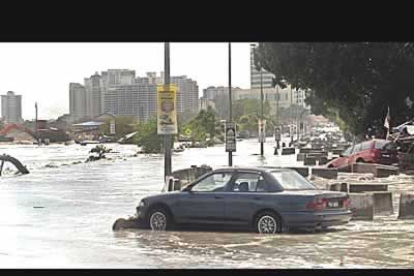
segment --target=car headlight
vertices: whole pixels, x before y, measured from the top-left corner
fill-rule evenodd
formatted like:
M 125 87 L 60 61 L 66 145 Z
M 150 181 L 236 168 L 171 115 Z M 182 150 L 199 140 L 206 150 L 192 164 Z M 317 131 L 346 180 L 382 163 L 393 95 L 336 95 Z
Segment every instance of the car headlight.
M 142 207 L 146 206 L 146 205 L 145 201 L 141 200 L 138 206 L 138 207 Z

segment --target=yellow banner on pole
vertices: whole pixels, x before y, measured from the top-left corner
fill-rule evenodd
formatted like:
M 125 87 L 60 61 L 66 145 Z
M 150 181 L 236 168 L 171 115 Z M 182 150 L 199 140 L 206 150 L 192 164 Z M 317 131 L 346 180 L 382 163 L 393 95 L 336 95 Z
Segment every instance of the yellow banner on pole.
M 173 84 L 167 85 L 158 85 L 157 90 L 157 134 L 162 135 L 177 134 L 178 130 L 177 123 L 177 95 L 178 89 L 177 85 Z

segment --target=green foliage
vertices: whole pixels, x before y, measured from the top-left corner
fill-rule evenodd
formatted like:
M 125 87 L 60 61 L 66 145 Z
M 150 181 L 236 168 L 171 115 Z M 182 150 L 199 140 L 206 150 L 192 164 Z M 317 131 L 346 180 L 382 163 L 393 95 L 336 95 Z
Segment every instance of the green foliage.
M 160 153 L 162 150 L 163 136 L 157 134 L 157 123 L 156 119 L 151 119 L 144 123 L 140 124 L 138 127 L 138 133 L 134 137 L 134 143 L 141 147 L 143 152 L 148 153 Z
M 233 119 L 234 121 L 239 122 L 240 118 L 246 115 L 254 114 L 260 117 L 261 115 L 261 109 L 260 100 L 258 99 L 240 99 L 242 100 L 237 100 L 232 102 Z M 265 99 L 263 106 L 263 111 L 264 117 L 268 117 L 270 114 L 270 106 L 269 102 Z
M 214 110 L 209 106 L 206 110 L 200 110 L 196 117 L 190 120 L 184 129 L 190 131 L 193 142 L 198 141 L 202 142 L 202 143 L 206 142 L 207 138 L 213 140 L 215 136 L 219 133 L 219 123 L 216 119 L 216 114 Z
M 414 107 L 406 102 L 414 100 L 414 79 L 411 74 L 414 70 L 414 50 L 413 43 L 363 43 L 260 43 L 256 54 L 256 60 L 267 70 L 275 74 L 277 83 L 281 84 L 285 81 L 295 87 L 311 90 L 306 102 L 311 105 L 313 114 L 334 118 L 353 133 L 361 135 L 369 128 L 375 129 L 380 133 L 385 131 L 383 123 L 389 105 L 391 116 L 391 124 L 395 126 L 412 117 Z
M 98 145 L 91 149 L 89 153 L 96 153 L 97 155 L 98 156 L 93 155 L 89 156 L 89 158 L 85 161 L 87 162 L 98 161 L 96 160 L 104 159 L 106 158 L 105 154 L 109 153 L 113 150 L 111 149 L 109 149 L 102 145 Z

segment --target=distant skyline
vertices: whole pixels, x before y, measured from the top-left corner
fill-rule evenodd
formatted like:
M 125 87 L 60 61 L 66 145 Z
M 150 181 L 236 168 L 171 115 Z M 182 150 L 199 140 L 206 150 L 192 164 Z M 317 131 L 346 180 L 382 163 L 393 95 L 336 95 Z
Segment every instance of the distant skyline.
M 159 72 L 164 71 L 164 43 L 0 43 L 0 94 L 3 95 L 10 91 L 22 96 L 22 118 L 28 121 L 35 118 L 35 102 L 38 101 L 39 111 L 39 119 L 51 119 L 69 113 L 69 83 L 74 82 L 83 84 L 84 78 L 88 78 L 96 72 L 100 73 L 109 69 L 128 69 L 136 71 L 136 76 L 145 76 L 147 72 Z M 210 86 L 228 86 L 228 43 L 170 43 L 171 58 L 170 63 L 170 71 L 172 76 L 184 75 L 196 81 L 199 87 L 199 98 L 202 94 L 202 90 Z M 241 88 L 250 88 L 250 43 L 232 43 L 232 86 L 237 86 Z

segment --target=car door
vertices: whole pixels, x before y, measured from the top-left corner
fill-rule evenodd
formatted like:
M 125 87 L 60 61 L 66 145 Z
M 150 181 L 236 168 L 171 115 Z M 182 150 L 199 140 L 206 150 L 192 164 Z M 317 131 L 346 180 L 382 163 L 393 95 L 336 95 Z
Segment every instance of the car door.
M 353 148 L 351 154 L 348 159 L 348 164 L 346 165 L 350 165 L 354 164 L 359 156 L 358 154 L 361 150 L 361 144 L 356 144 Z
M 248 224 L 255 213 L 261 206 L 261 188 L 264 192 L 264 179 L 260 172 L 240 172 L 235 175 L 232 182 L 229 186 L 229 191 L 224 195 L 225 201 L 225 210 L 226 222 L 229 224 Z
M 352 150 L 352 146 L 345 150 L 345 151 L 341 153 L 340 157 L 339 157 L 332 162 L 333 167 L 340 167 L 347 166 L 348 164 L 348 159 Z
M 177 210 L 175 217 L 178 223 L 222 223 L 225 218 L 224 196 L 226 188 L 228 190 L 228 184 L 232 178 L 234 172 L 216 172 L 208 175 L 187 190 L 180 193 L 177 206 Z

